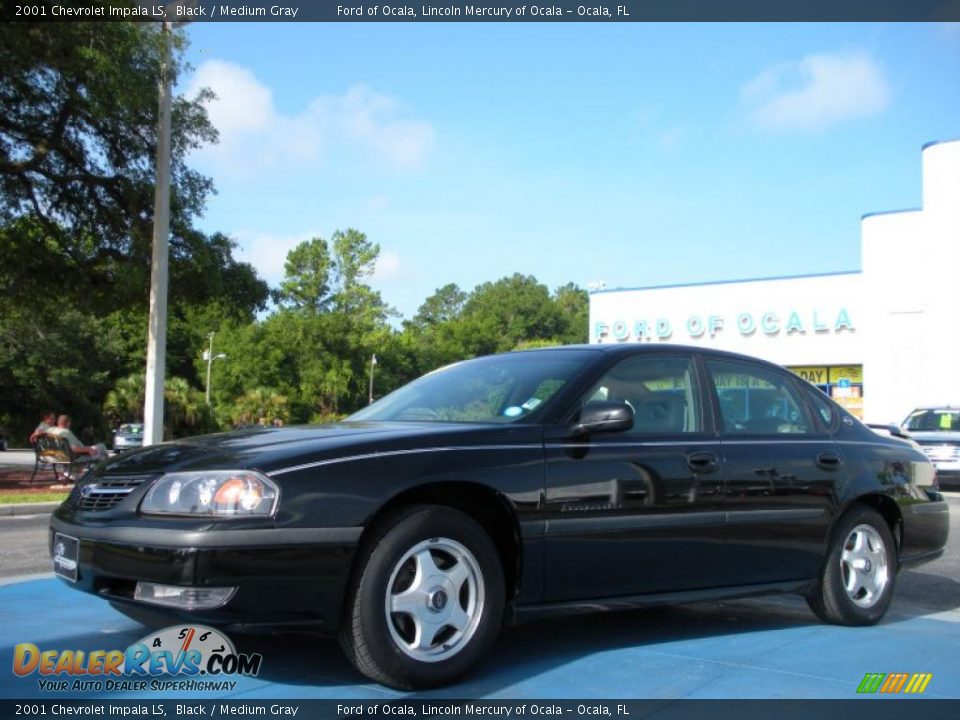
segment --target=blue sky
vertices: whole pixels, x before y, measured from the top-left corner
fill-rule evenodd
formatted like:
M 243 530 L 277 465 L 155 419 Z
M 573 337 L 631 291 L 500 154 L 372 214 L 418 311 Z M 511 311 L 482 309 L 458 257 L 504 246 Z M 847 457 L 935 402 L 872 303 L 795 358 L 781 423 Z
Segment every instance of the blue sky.
M 865 213 L 917 207 L 921 202 L 920 149 L 926 142 L 960 137 L 960 24 L 427 24 L 197 23 L 187 27 L 194 73 L 182 80 L 182 93 L 207 85 L 219 95 L 209 112 L 221 132 L 221 144 L 196 152 L 191 163 L 214 179 L 218 190 L 200 224 L 206 231 L 223 231 L 239 242 L 240 252 L 273 285 L 281 280 L 284 256 L 299 241 L 352 226 L 382 247 L 373 285 L 407 318 L 437 288 L 453 281 L 465 289 L 516 272 L 534 275 L 550 287 L 603 281 L 610 288 L 854 270 L 860 267 L 859 218 Z

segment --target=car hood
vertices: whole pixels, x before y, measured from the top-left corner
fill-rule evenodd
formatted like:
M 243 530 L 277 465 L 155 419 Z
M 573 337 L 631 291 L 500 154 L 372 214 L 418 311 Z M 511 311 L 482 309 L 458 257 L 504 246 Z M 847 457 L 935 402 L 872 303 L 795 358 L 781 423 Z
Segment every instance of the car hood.
M 255 468 L 265 472 L 337 457 L 347 457 L 405 449 L 444 446 L 488 445 L 494 443 L 540 442 L 540 426 L 519 425 L 389 422 L 345 422 L 337 424 L 281 428 L 265 427 L 246 428 L 225 433 L 194 437 L 147 447 L 106 461 L 101 471 L 110 474 L 141 474 L 221 468 Z

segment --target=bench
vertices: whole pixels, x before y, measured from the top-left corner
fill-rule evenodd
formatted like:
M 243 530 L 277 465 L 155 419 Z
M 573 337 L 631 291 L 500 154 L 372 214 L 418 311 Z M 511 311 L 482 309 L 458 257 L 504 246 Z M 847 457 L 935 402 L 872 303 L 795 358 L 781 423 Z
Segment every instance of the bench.
M 34 447 L 35 453 L 35 467 L 30 479 L 31 484 L 39 469 L 52 469 L 58 482 L 76 479 L 76 474 L 83 467 L 91 463 L 92 459 L 89 455 L 78 454 L 74 452 L 66 438 L 48 434 L 42 434 L 37 437 Z

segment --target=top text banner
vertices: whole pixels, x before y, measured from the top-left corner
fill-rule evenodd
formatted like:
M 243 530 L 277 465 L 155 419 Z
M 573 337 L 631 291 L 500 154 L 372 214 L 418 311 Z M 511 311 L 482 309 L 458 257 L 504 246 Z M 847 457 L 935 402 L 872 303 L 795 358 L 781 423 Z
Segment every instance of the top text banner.
M 644 22 L 671 21 L 960 21 L 960 0 L 617 0 L 613 2 L 578 3 L 567 0 L 536 4 L 521 1 L 465 2 L 460 0 L 403 2 L 359 2 L 328 0 L 280 0 L 272 2 L 224 0 L 181 0 L 169 3 L 128 0 L 35 0 L 2 0 L 3 20 L 24 21 L 95 20 L 99 21 L 248 22 Z

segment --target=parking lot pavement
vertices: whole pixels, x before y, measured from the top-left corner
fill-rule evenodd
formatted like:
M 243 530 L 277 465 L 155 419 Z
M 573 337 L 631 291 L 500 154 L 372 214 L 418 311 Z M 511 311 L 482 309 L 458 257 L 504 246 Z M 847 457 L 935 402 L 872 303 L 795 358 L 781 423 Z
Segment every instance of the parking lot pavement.
M 498 699 L 536 698 L 681 699 L 772 698 L 853 699 L 866 673 L 932 673 L 924 698 L 960 698 L 960 663 L 955 662 L 960 640 L 960 611 L 934 611 L 898 597 L 885 621 L 876 627 L 846 628 L 819 624 L 799 597 L 777 597 L 568 618 L 534 623 L 507 630 L 487 659 L 461 684 L 429 693 L 418 693 L 417 698 Z M 145 636 L 146 630 L 95 597 L 74 592 L 58 579 L 46 578 L 0 585 L 4 621 L 0 644 L 0 663 L 9 668 L 15 644 L 32 643 L 42 650 L 122 650 Z M 334 641 L 305 635 L 230 635 L 240 653 L 262 653 L 262 667 L 258 677 L 231 676 L 237 685 L 228 691 L 177 692 L 176 697 L 231 700 L 332 698 L 380 700 L 401 699 L 406 696 L 368 681 L 350 667 Z M 170 699 L 170 692 L 40 691 L 37 673 L 21 679 L 8 670 L 0 673 L 0 698 L 61 700 L 69 698 Z

